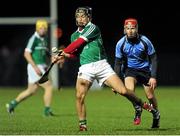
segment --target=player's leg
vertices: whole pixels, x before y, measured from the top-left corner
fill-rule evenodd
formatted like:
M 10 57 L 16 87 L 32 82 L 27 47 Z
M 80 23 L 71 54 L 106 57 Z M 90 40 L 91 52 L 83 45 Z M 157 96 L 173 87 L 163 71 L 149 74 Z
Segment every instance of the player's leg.
M 37 84 L 28 84 L 28 88 L 22 92 L 13 100 L 6 104 L 7 111 L 10 113 L 13 113 L 16 106 L 21 102 L 27 98 L 35 93 L 38 87 Z
M 127 89 L 122 81 L 114 71 L 108 62 L 104 60 L 103 60 L 99 62 L 96 68 L 97 68 L 96 77 L 98 77 L 98 81 L 100 85 L 103 83 L 110 87 L 118 93 L 124 96 L 130 101 L 133 103 L 135 103 L 140 106 L 141 106 L 145 109 L 147 110 L 151 110 L 152 108 L 153 107 L 148 104 L 143 102 L 142 101 L 142 100 L 136 96 L 134 92 Z
M 137 105 L 134 101 L 133 103 L 133 106 L 135 110 L 134 123 L 134 125 L 139 125 L 141 122 L 141 118 L 142 110 L 141 106 Z M 137 82 L 137 80 L 133 77 L 126 77 L 124 81 L 125 81 L 125 85 L 128 90 L 131 91 L 135 92 L 135 86 Z
M 77 77 L 76 88 L 76 107 L 79 119 L 79 123 L 80 131 L 86 131 L 87 129 L 86 114 L 85 99 L 86 93 L 87 95 L 88 90 L 90 87 L 92 83 L 89 81 L 84 79 L 78 78 Z
M 156 99 L 154 91 L 156 91 L 148 86 L 143 85 L 145 86 L 144 87 L 147 99 L 149 100 L 150 104 L 152 104 L 152 105 L 155 110 L 153 110 L 151 111 L 153 115 L 152 129 L 153 128 L 159 128 L 160 126 L 160 113 L 158 109 L 157 99 Z
M 150 111 L 154 108 L 149 104 L 147 103 L 142 101 L 141 99 L 137 97 L 133 91 L 129 91 L 125 86 L 120 78 L 115 74 L 112 75 L 106 79 L 106 81 L 104 83 L 115 90 L 121 95 L 126 97 L 132 104 L 135 103 L 140 106 L 144 109 L 148 111 Z
M 86 112 L 85 101 L 85 97 L 95 78 L 95 71 L 96 67 L 95 63 L 88 63 L 90 64 L 86 64 L 79 67 L 79 70 L 76 83 L 76 107 L 79 120 L 79 125 L 80 131 L 86 131 L 87 129 Z
M 45 92 L 44 93 L 43 100 L 44 98 L 44 107 L 45 105 L 44 111 L 44 115 L 47 116 L 53 116 L 54 115 L 51 108 L 50 109 L 53 94 L 53 88 L 52 84 L 50 80 L 48 80 L 48 81 L 42 84 L 39 85 L 43 87 Z
M 105 84 L 117 91 L 120 95 L 122 95 L 126 97 L 133 103 L 135 102 L 136 103 L 139 105 L 143 105 L 142 100 L 137 97 L 136 96 L 134 92 L 132 91 L 128 91 L 127 89 L 120 78 L 115 74 L 111 75 L 110 78 L 109 76 L 105 82 Z
M 39 75 L 37 75 L 36 71 L 34 69 L 30 64 L 27 65 L 28 81 L 28 85 L 27 89 L 20 93 L 15 99 L 10 102 L 11 103 L 6 104 L 7 111 L 10 113 L 13 113 L 14 109 L 17 105 L 19 103 L 30 96 L 34 93 L 35 93 L 38 87 L 38 85 L 36 83 L 39 79 L 40 78 Z

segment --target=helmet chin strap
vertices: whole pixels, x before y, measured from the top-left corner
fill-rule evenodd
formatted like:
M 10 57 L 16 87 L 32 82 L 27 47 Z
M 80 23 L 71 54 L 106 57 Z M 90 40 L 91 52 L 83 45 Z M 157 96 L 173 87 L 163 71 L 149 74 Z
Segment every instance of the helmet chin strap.
M 133 39 L 137 38 L 137 36 L 127 36 L 128 39 Z
M 137 33 L 136 36 L 132 37 L 128 37 L 127 35 L 128 42 L 129 41 L 133 43 L 137 43 L 139 40 L 139 35 Z
M 126 34 L 128 39 L 138 38 L 139 36 L 139 34 L 137 33 L 133 36 L 129 36 Z

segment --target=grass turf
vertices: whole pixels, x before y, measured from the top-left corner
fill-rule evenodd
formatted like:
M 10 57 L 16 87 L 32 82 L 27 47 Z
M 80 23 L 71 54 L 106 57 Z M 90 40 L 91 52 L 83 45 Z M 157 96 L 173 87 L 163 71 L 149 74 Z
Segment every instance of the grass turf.
M 9 115 L 5 108 L 5 104 L 17 96 L 24 88 L 0 88 L 0 135 L 65 135 L 180 135 L 180 108 L 179 104 L 180 92 L 180 87 L 158 87 L 156 91 L 156 95 L 158 99 L 159 104 L 159 108 L 161 112 L 161 125 L 160 129 L 150 129 L 152 121 L 152 115 L 146 111 L 143 111 L 142 117 L 142 121 L 141 125 L 137 126 L 133 126 L 133 121 L 134 111 L 130 102 L 120 95 L 116 95 L 111 92 L 109 88 L 105 88 L 99 91 L 89 91 L 86 100 L 87 111 L 88 131 L 86 132 L 78 132 L 78 118 L 76 113 L 75 104 L 75 91 L 71 88 L 64 88 L 60 91 L 54 90 L 54 94 L 52 104 L 52 108 L 56 116 L 54 117 L 44 117 L 43 114 L 44 107 L 43 104 L 43 90 L 41 89 L 33 96 L 19 104 L 15 110 L 15 115 Z M 146 100 L 144 92 L 140 86 L 136 90 L 136 94 L 144 100 Z

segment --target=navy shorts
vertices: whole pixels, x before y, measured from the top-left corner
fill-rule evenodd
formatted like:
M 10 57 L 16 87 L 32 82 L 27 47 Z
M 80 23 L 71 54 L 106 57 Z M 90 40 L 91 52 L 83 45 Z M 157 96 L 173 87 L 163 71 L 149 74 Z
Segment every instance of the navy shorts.
M 145 69 L 141 69 L 141 70 L 130 68 L 126 68 L 125 73 L 125 77 L 134 77 L 137 81 L 137 82 L 146 86 L 150 86 L 146 83 L 148 83 L 151 76 L 151 72 L 149 70 Z

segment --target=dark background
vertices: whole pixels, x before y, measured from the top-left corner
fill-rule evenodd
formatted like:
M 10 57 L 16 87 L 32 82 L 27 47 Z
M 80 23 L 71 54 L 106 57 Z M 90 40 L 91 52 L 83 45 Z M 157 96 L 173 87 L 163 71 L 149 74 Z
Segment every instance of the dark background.
M 80 6 L 91 6 L 93 9 L 93 22 L 100 27 L 104 41 L 104 45 L 108 55 L 110 64 L 113 66 L 114 60 L 114 54 L 115 46 L 117 42 L 123 34 L 123 24 L 125 18 L 132 17 L 137 18 L 139 23 L 139 33 L 146 35 L 152 42 L 157 52 L 159 61 L 158 76 L 158 81 L 159 85 L 179 85 L 180 81 L 179 80 L 180 75 L 179 71 L 180 67 L 179 54 L 180 48 L 179 44 L 180 26 L 180 9 L 177 2 L 171 1 L 129 1 L 123 1 L 113 0 L 109 1 L 85 0 L 58 0 L 58 26 L 63 29 L 63 34 L 61 38 L 59 38 L 59 45 L 68 45 L 70 42 L 70 34 L 76 30 L 74 14 L 76 8 Z M 29 38 L 34 32 L 34 26 L 30 25 L 0 25 L 0 70 L 0 86 L 23 86 L 27 84 L 26 73 L 26 62 L 23 57 L 23 51 Z M 7 0 L 5 1 L 1 1 L 0 8 L 0 17 L 40 17 L 44 16 L 47 17 L 50 15 L 49 10 L 49 0 L 37 0 L 17 1 Z M 62 70 L 64 75 L 62 81 L 64 86 L 74 85 L 78 66 L 79 65 L 71 61 L 68 61 L 64 69 Z

